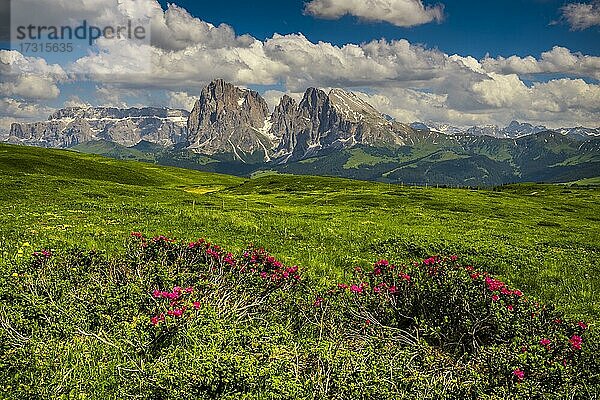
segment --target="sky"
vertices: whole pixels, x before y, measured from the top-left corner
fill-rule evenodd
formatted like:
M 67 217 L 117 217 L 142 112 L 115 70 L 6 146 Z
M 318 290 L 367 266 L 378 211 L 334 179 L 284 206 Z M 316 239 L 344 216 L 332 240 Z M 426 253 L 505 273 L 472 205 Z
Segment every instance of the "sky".
M 11 8 L 13 40 L 18 26 L 79 26 L 82 21 L 102 28 L 130 20 L 147 27 L 149 35 L 142 40 L 100 38 L 90 45 L 87 40 L 74 41 L 72 52 L 25 50 L 23 43 L 45 43 L 48 37 L 0 43 L 0 130 L 7 130 L 12 122 L 43 120 L 56 109 L 68 106 L 160 106 L 191 109 L 203 86 L 219 77 L 238 85 L 259 91 L 273 108 L 284 93 L 300 100 L 307 87 L 340 87 L 356 92 L 373 106 L 402 122 L 424 121 L 464 126 L 493 124 L 503 126 L 514 119 L 553 127 L 574 126 L 600 127 L 600 0 L 507 0 L 503 1 L 339 0 L 238 1 L 142 0 L 18 0 Z M 52 43 L 68 44 L 68 39 Z

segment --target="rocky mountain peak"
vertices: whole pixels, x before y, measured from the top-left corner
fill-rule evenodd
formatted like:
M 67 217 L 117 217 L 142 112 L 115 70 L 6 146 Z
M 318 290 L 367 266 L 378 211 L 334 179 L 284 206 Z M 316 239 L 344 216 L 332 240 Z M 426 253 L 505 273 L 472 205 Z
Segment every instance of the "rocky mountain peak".
M 330 91 L 329 96 L 330 101 L 334 108 L 347 119 L 353 122 L 359 122 L 367 117 L 384 119 L 383 115 L 367 102 L 359 98 L 359 96 L 354 93 L 335 88 Z
M 220 79 L 212 82 L 203 89 L 190 115 L 188 123 L 188 141 L 191 149 L 200 152 L 211 154 L 228 151 L 232 153 L 235 159 L 246 161 L 248 155 L 263 151 L 265 160 L 269 157 L 268 152 L 275 145 L 267 136 L 267 126 L 270 115 L 267 103 L 257 92 L 239 88 Z

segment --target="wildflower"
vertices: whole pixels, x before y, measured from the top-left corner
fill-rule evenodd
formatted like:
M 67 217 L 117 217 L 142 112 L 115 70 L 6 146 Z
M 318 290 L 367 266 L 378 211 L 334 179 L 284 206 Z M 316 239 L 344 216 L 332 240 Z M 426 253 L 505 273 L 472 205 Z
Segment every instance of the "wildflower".
M 136 237 L 134 238 L 142 239 L 143 237 L 142 233 L 138 232 L 131 232 L 131 237 Z
M 183 315 L 184 309 L 182 308 L 183 309 L 179 309 L 169 310 L 167 313 L 168 315 L 176 317 L 180 317 Z
M 435 264 L 437 260 L 436 259 L 435 257 L 431 257 L 429 258 L 424 260 L 423 263 L 428 266 L 431 265 Z
M 549 346 L 551 342 L 549 339 L 545 338 L 544 338 L 542 339 L 541 339 L 539 343 L 541 343 L 539 344 L 546 347 L 550 347 Z
M 200 303 L 199 301 L 195 301 L 194 303 L 193 301 L 193 306 L 195 310 L 198 310 L 200 307 Z
M 391 293 L 393 294 L 397 292 L 397 287 L 395 286 L 390 286 L 388 290 L 390 294 Z
M 378 267 L 374 269 L 373 274 L 376 276 L 378 276 L 382 274 L 382 272 L 381 268 Z
M 554 320 L 554 323 L 557 324 L 562 324 L 562 320 L 557 318 L 557 319 Z
M 505 286 L 506 285 L 502 282 L 496 279 L 495 279 L 488 276 L 485 278 L 485 282 L 487 286 L 490 291 L 495 291 L 499 290 Z
M 188 287 L 184 289 L 185 293 L 191 294 L 192 292 L 193 294 L 194 288 L 192 287 Z
M 467 266 L 466 265 L 465 270 L 470 272 L 474 271 L 474 267 L 472 266 Z
M 508 305 L 507 308 L 507 310 L 512 312 L 513 310 L 514 312 L 514 308 L 513 305 Z
M 471 279 L 476 280 L 474 279 L 478 279 L 481 275 L 479 273 L 475 272 L 476 273 L 473 273 L 470 275 Z
M 350 286 L 350 290 L 354 293 L 362 293 L 363 291 L 363 287 L 355 284 L 354 284 Z
M 586 330 L 588 327 L 589 326 L 585 323 L 581 321 L 577 324 L 582 330 Z
M 370 325 L 371 324 L 371 320 L 369 319 L 368 318 L 365 322 L 366 325 Z
M 524 346 L 521 348 L 521 353 L 526 353 L 528 349 L 526 348 L 528 347 Z
M 492 296 L 492 301 L 495 302 L 499 300 L 499 296 L 495 294 Z
M 517 377 L 518 380 L 521 381 L 523 380 L 525 375 L 524 371 L 522 371 L 519 367 L 512 372 L 515 377 Z
M 261 271 L 260 276 L 262 279 L 266 279 L 268 276 L 267 272 L 262 272 Z
M 458 256 L 454 255 L 453 254 L 450 258 L 451 261 L 454 262 L 458 260 Z
M 154 298 L 158 298 L 162 297 L 162 292 L 160 290 L 156 289 L 152 292 L 152 294 Z
M 339 283 L 337 284 L 339 285 L 337 285 L 339 289 L 348 289 L 349 286 L 347 284 Z
M 401 273 L 399 276 L 405 280 L 405 281 L 410 282 L 411 278 L 408 274 L 404 273 Z
M 324 300 L 323 298 L 319 297 L 318 297 L 313 304 L 314 307 L 320 307 L 320 306 Z
M 515 296 L 520 297 L 524 294 L 519 290 L 514 290 L 513 293 Z
M 151 321 L 152 325 L 156 326 L 157 325 L 161 322 L 165 320 L 165 318 L 164 314 L 160 313 L 162 314 L 155 316 L 151 318 Z
M 582 346 L 582 340 L 581 336 L 575 335 L 573 335 L 569 341 L 573 349 L 577 350 L 581 350 Z

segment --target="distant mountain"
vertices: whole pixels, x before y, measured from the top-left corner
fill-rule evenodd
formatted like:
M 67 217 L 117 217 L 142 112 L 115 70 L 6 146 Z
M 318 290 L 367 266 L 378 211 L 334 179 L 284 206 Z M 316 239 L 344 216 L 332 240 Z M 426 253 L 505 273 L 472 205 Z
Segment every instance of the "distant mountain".
M 43 147 L 68 148 L 85 142 L 101 140 L 109 141 L 125 146 L 132 146 L 143 140 L 149 141 L 167 146 L 179 143 L 187 139 L 187 133 L 186 126 L 189 114 L 187 111 L 158 108 L 132 108 L 128 109 L 106 108 L 66 108 L 58 111 L 50 116 L 46 122 L 26 123 L 16 123 L 12 124 L 8 141 L 16 144 L 24 144 Z
M 47 147 L 71 148 L 81 152 L 99 154 L 118 159 L 132 159 L 207 171 L 247 176 L 259 171 L 301 174 L 329 175 L 394 183 L 465 185 L 490 185 L 528 181 L 563 182 L 600 176 L 600 129 L 569 128 L 552 131 L 544 127 L 513 121 L 506 127 L 489 126 L 462 128 L 432 122 L 403 124 L 381 113 L 355 93 L 333 88 L 328 92 L 315 88 L 308 88 L 300 102 L 284 95 L 272 113 L 259 93 L 235 86 L 222 80 L 216 80 L 203 88 L 191 112 L 158 108 L 127 109 L 103 108 L 69 108 L 57 111 L 45 122 L 12 125 L 9 142 Z
M 569 136 L 575 139 L 586 139 L 595 136 L 600 136 L 600 128 L 585 128 L 581 127 L 575 128 L 565 128 L 551 129 L 541 125 L 535 126 L 531 124 L 513 121 L 507 126 L 502 128 L 495 125 L 475 126 L 468 128 L 462 128 L 449 125 L 432 122 L 422 123 L 424 122 L 415 122 L 410 125 L 415 129 L 422 130 L 428 130 L 449 135 L 491 136 L 492 137 L 509 139 L 522 137 L 548 131 L 556 132 L 566 136 Z
M 561 133 L 562 135 L 571 137 L 579 139 L 586 139 L 590 137 L 600 137 L 600 128 L 593 128 L 578 127 L 574 128 L 561 128 L 554 131 Z
M 390 120 L 356 95 L 339 89 L 334 89 L 329 93 L 310 87 L 299 104 L 289 96 L 284 96 L 274 111 L 270 114 L 266 103 L 257 92 L 239 88 L 218 79 L 204 88 L 190 115 L 188 123 L 188 149 L 198 153 L 210 155 L 230 155 L 232 159 L 248 163 L 259 162 L 298 160 L 313 156 L 322 150 L 347 148 L 359 144 L 401 146 L 413 132 L 410 127 Z

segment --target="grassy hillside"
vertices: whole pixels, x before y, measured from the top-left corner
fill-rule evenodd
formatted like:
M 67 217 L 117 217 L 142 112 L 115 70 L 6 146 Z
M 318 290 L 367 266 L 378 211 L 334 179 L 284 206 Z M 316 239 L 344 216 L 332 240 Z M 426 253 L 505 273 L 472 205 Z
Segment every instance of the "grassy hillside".
M 592 187 L 520 185 L 480 191 L 396 186 L 331 178 L 277 175 L 248 180 L 227 176 L 108 159 L 69 152 L 2 145 L 0 149 L 0 219 L 2 248 L 1 261 L 11 261 L 20 252 L 24 254 L 35 248 L 61 248 L 76 245 L 116 252 L 130 231 L 141 231 L 149 235 L 165 234 L 185 241 L 204 237 L 238 251 L 250 242 L 263 246 L 288 263 L 301 265 L 325 283 L 349 273 L 355 264 L 387 257 L 403 262 L 434 254 L 458 254 L 467 262 L 472 262 L 504 277 L 520 288 L 549 301 L 572 314 L 596 319 L 600 317 L 600 228 L 600 192 Z
M 250 180 L 134 162 L 124 162 L 70 152 L 0 145 L 0 363 L 1 399 L 42 398 L 245 399 L 457 399 L 585 399 L 600 395 L 600 342 L 596 325 L 600 318 L 600 260 L 599 209 L 600 192 L 596 186 L 513 185 L 494 190 L 434 189 L 305 176 L 265 175 Z
M 567 182 L 589 178 L 596 178 L 600 173 L 600 138 L 589 138 L 583 141 L 552 132 L 544 132 L 516 139 L 500 139 L 487 136 L 449 136 L 420 131 L 415 134 L 411 143 L 395 148 L 384 148 L 360 146 L 343 150 L 324 150 L 312 158 L 296 161 L 263 163 L 263 154 L 245 155 L 246 162 L 240 162 L 231 154 L 209 156 L 197 154 L 184 149 L 168 149 L 146 143 L 129 148 L 102 141 L 81 144 L 73 148 L 78 151 L 102 155 L 118 159 L 144 161 L 205 171 L 247 176 L 265 171 L 302 175 L 332 176 L 381 182 L 426 185 L 467 186 L 489 186 L 520 182 Z

